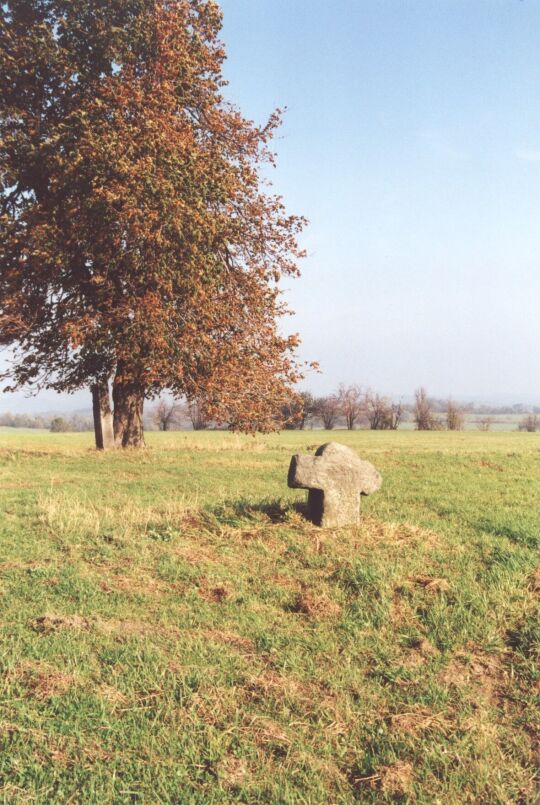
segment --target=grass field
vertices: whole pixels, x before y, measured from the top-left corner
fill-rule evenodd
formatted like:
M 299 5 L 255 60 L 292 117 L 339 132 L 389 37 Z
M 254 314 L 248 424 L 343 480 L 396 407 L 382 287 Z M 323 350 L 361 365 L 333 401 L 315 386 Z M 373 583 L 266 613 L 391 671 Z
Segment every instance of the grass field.
M 535 803 L 538 793 L 533 774 L 538 759 L 540 475 L 540 434 L 494 433 L 339 432 L 333 435 L 379 467 L 385 480 L 381 491 L 364 502 L 362 526 L 333 533 L 307 524 L 298 508 L 306 493 L 286 490 L 285 479 L 291 453 L 312 449 L 326 439 L 322 432 L 293 432 L 253 439 L 225 433 L 150 434 L 145 452 L 94 453 L 90 435 L 0 432 L 0 802 L 168 803 L 260 802 L 271 803 Z

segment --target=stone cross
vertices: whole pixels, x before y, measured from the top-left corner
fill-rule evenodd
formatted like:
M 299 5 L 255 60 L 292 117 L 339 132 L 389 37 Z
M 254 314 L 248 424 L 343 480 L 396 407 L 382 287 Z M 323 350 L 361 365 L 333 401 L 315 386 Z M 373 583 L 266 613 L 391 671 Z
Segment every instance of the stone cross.
M 380 488 L 382 481 L 381 476 L 372 464 L 359 458 L 353 450 L 337 442 L 329 442 L 319 447 L 314 455 L 294 455 L 291 460 L 288 476 L 288 486 L 292 488 L 308 488 L 309 517 L 317 525 L 325 527 L 335 527 L 358 524 L 360 517 L 360 496 L 374 493 Z

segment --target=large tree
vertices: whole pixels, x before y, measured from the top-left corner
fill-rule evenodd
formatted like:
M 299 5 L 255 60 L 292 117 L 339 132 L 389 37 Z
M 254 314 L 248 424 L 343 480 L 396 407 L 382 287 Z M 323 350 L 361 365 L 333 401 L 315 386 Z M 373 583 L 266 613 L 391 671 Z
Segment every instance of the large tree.
M 260 166 L 274 159 L 268 145 L 281 118 L 277 111 L 262 128 L 245 119 L 222 95 L 224 50 L 219 40 L 221 13 L 216 3 L 199 0 L 11 0 L 0 6 L 0 226 L 0 343 L 13 347 L 9 389 L 25 385 L 69 392 L 89 385 L 93 390 L 97 444 L 106 443 L 110 380 L 114 407 L 114 441 L 123 447 L 142 444 L 142 402 L 165 389 L 203 402 L 208 416 L 237 428 L 268 429 L 299 374 L 295 358 L 296 336 L 281 336 L 276 322 L 285 312 L 278 286 L 281 276 L 296 274 L 300 253 L 296 239 L 304 220 L 287 214 L 280 198 L 265 192 Z

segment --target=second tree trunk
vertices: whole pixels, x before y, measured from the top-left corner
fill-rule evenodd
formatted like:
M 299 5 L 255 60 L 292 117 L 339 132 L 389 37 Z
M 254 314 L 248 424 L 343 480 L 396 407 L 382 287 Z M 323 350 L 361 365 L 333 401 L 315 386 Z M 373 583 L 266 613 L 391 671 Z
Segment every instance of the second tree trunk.
M 114 419 L 114 438 L 116 447 L 144 447 L 143 419 L 144 391 L 136 382 L 120 383 L 115 380 L 113 387 Z
M 107 380 L 101 380 L 92 385 L 91 389 L 92 393 L 94 427 L 96 446 L 97 449 L 109 449 L 114 448 L 115 444 L 113 430 L 113 419 L 110 406 L 109 384 Z

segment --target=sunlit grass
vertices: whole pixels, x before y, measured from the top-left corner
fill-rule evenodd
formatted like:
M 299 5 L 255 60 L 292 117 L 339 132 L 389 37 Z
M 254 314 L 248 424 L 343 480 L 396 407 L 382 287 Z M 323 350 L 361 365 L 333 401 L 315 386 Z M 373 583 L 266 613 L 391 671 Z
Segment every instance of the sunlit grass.
M 147 450 L 97 454 L 90 435 L 0 432 L 0 672 L 0 790 L 5 802 L 425 802 L 533 803 L 537 794 L 533 778 L 537 728 L 540 507 L 540 435 L 515 433 L 297 432 L 251 437 L 218 432 L 149 434 Z M 333 533 L 310 526 L 297 508 L 305 494 L 285 487 L 290 454 L 313 449 L 329 437 L 349 444 L 381 470 L 385 481 L 380 492 L 363 502 L 362 526 Z

